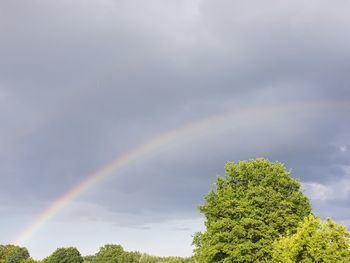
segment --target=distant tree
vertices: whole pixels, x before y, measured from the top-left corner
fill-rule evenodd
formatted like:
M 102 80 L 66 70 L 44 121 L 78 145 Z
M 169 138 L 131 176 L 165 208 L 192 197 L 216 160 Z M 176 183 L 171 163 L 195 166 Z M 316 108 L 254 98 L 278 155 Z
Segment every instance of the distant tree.
M 21 247 L 14 245 L 8 244 L 10 245 L 0 245 L 0 263 L 17 263 L 21 262 L 26 259 L 30 257 L 29 253 L 27 249 L 23 247 Z
M 195 262 L 194 259 L 190 258 L 174 257 L 165 257 L 163 258 L 162 258 L 160 262 L 169 263 L 193 263 Z
M 101 262 L 108 263 L 121 263 L 122 261 L 121 262 L 124 252 L 124 250 L 122 246 L 121 245 L 113 244 L 108 244 L 104 246 L 100 248 L 100 249 L 96 254 L 92 262 L 97 263 Z
M 271 258 L 272 243 L 277 238 L 289 232 L 293 233 L 301 220 L 310 214 L 311 208 L 308 200 L 300 190 L 300 183 L 296 180 L 291 178 L 290 174 L 282 163 L 277 162 L 273 163 L 266 159 L 260 158 L 253 160 L 227 163 L 225 167 L 226 171 L 226 177 L 217 177 L 216 186 L 205 198 L 205 202 L 199 209 L 206 217 L 205 225 L 207 230 L 203 233 L 196 233 L 193 242 L 195 246 L 195 258 L 200 262 L 269 262 Z
M 78 250 L 74 247 L 70 247 L 66 248 L 59 248 L 54 251 L 51 255 L 43 260 L 43 263 L 83 263 L 83 258 Z
M 141 263 L 193 263 L 195 262 L 194 259 L 190 258 L 174 257 L 159 257 L 146 254 L 142 254 L 142 255 L 138 262 Z
M 141 263 L 159 263 L 161 262 L 159 257 L 152 256 L 147 254 L 142 254 L 142 255 L 139 261 Z
M 154 256 L 147 254 L 142 254 L 136 251 L 132 252 L 125 251 L 120 245 L 113 245 L 109 244 L 100 248 L 99 252 L 95 256 L 87 258 L 85 262 L 88 263 L 129 263 L 191 263 L 195 262 L 188 258 L 174 257 L 160 257 Z
M 28 258 L 20 262 L 23 263 L 39 263 L 43 262 L 39 260 L 35 260 L 32 258 Z
M 94 255 L 87 255 L 89 256 L 84 256 L 83 259 L 84 259 L 84 263 L 92 263 L 95 257 Z
M 128 263 L 137 263 L 139 262 L 141 257 L 141 253 L 137 252 L 130 252 L 124 251 L 120 256 L 119 262 Z
M 296 262 L 305 263 L 317 263 L 321 262 L 326 263 L 341 263 L 350 262 L 350 233 L 346 231 L 345 227 L 336 223 L 329 219 L 322 222 L 320 219 L 311 215 L 304 219 L 297 229 L 296 233 L 286 237 L 283 237 L 274 244 L 272 255 L 272 262 L 277 263 L 292 263 Z

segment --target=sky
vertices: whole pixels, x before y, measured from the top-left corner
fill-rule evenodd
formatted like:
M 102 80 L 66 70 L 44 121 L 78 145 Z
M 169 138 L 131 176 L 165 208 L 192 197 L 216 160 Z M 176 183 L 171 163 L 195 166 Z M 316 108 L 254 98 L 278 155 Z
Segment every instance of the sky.
M 126 249 L 161 255 L 189 256 L 192 252 L 191 242 L 193 233 L 204 229 L 202 216 L 197 209 L 213 185 L 217 175 L 224 175 L 225 162 L 262 157 L 281 162 L 301 181 L 306 195 L 311 199 L 314 213 L 324 218 L 329 217 L 350 228 L 350 74 L 350 32 L 349 1 L 301 0 L 274 1 L 198 0 L 74 0 L 2 0 L 0 7 L 0 244 L 6 244 L 18 239 L 46 209 L 89 176 L 129 152 L 134 152 L 144 145 L 170 133 L 175 135 L 112 172 L 80 194 L 47 220 L 23 242 L 34 258 L 43 258 L 61 246 L 76 246 L 83 255 L 93 254 L 105 243 L 119 243 Z

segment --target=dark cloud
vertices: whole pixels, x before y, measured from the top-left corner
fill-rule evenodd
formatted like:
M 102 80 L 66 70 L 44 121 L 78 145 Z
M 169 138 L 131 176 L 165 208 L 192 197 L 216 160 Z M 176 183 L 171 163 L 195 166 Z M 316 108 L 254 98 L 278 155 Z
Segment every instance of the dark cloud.
M 74 222 L 83 216 L 86 220 L 112 222 L 117 225 L 148 228 L 145 224 L 199 216 L 197 208 L 213 184 L 216 174 L 223 175 L 225 162 L 258 157 L 266 157 L 284 162 L 294 175 L 304 182 L 321 184 L 314 189 L 331 189 L 339 179 L 348 184 L 349 146 L 350 79 L 348 74 L 350 50 L 348 2 L 330 3 L 326 1 L 293 1 L 278 3 L 271 1 L 214 1 L 199 0 L 174 2 L 157 0 L 145 2 L 141 1 L 30 1 L 13 0 L 0 2 L 0 175 L 0 196 L 7 204 L 0 207 L 3 222 L 8 222 L 12 214 L 20 215 L 28 221 L 58 197 L 92 173 L 129 150 L 165 132 L 211 116 L 254 109 L 250 114 L 207 126 L 204 130 L 186 135 L 120 170 L 79 197 L 79 202 L 65 215 Z M 315 200 L 315 211 L 349 223 L 346 204 L 336 196 L 332 201 L 332 207 Z M 11 229 L 23 228 L 19 220 Z M 189 229 L 178 225 L 174 229 Z

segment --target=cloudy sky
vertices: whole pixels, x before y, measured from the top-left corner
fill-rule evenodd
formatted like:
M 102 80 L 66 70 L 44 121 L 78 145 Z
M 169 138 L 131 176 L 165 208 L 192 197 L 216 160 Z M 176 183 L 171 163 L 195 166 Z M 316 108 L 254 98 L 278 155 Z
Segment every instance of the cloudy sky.
M 129 151 L 135 152 L 143 144 L 175 130 L 173 137 L 110 174 L 76 198 L 42 225 L 23 243 L 35 258 L 44 257 L 60 246 L 76 246 L 84 255 L 94 253 L 105 243 L 120 243 L 127 249 L 162 255 L 191 255 L 191 234 L 204 228 L 197 208 L 213 184 L 217 175 L 223 175 L 225 162 L 260 157 L 281 161 L 303 182 L 306 193 L 312 200 L 314 212 L 322 217 L 330 217 L 350 227 L 350 74 L 350 32 L 349 1 L 303 0 L 286 1 L 178 0 L 58 0 L 1 0 L 0 8 L 0 243 L 5 244 L 15 241 L 46 208 L 93 173 Z

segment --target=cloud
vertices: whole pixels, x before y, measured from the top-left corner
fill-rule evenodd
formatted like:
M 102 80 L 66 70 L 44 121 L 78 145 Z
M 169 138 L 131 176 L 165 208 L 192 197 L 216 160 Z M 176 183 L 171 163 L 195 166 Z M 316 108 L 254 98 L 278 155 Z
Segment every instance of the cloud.
M 350 179 L 349 166 L 341 167 L 344 172 L 344 177 L 335 178 L 331 181 L 326 184 L 315 182 L 306 182 L 302 183 L 304 189 L 306 193 L 312 200 L 319 201 L 335 201 L 344 202 L 349 199 L 350 195 Z
M 319 200 L 323 201 L 327 200 L 332 199 L 333 191 L 331 188 L 319 183 L 313 182 L 309 182 L 311 183 L 304 183 L 302 184 L 307 196 L 312 200 Z
M 14 232 L 25 225 L 53 201 L 89 175 L 115 158 L 156 136 L 210 116 L 256 108 L 255 113 L 214 125 L 175 141 L 124 168 L 82 195 L 73 210 L 61 212 L 76 225 L 82 217 L 91 222 L 113 222 L 124 227 L 198 217 L 197 207 L 214 182 L 216 174 L 223 174 L 225 162 L 264 156 L 285 163 L 294 176 L 300 178 L 320 214 L 347 221 L 350 217 L 344 211 L 348 194 L 348 172 L 343 168 L 349 166 L 348 149 L 350 144 L 347 103 L 350 98 L 348 66 L 350 51 L 348 2 L 290 1 L 284 2 L 183 0 L 174 2 L 157 0 L 147 1 L 51 1 L 36 0 L 29 2 L 18 0 L 0 2 L 0 33 L 3 37 L 0 49 L 0 196 L 7 204 L 1 208 L 5 215 L 0 219 Z M 11 225 L 10 214 L 20 218 Z M 295 105 L 295 109 L 287 111 L 288 105 Z M 275 107 L 274 111 L 265 111 L 270 107 Z

